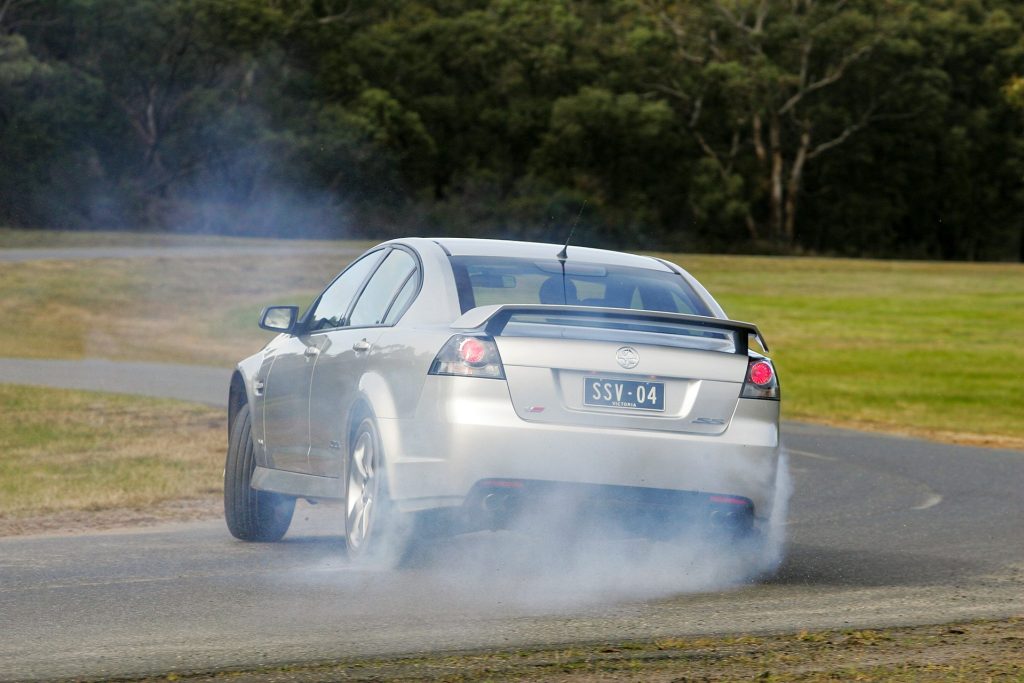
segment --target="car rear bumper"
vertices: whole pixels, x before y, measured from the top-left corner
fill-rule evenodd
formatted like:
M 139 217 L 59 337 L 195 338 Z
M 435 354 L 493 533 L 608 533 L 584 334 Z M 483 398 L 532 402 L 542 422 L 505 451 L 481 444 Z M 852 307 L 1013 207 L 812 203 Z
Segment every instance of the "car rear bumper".
M 717 436 L 616 428 L 551 425 L 527 421 L 515 413 L 504 381 L 474 378 L 430 377 L 425 385 L 415 417 L 378 420 L 386 460 L 390 495 L 404 511 L 462 506 L 483 480 L 530 480 L 738 496 L 751 500 L 757 519 L 770 517 L 779 455 L 778 401 L 740 399 L 727 431 Z

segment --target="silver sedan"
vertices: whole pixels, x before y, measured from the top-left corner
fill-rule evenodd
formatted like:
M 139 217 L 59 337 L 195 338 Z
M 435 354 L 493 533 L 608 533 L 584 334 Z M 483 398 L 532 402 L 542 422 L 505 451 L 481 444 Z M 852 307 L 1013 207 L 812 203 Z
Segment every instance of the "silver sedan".
M 287 533 L 296 498 L 342 501 L 347 550 L 352 556 L 371 552 L 401 528 L 406 536 L 424 533 L 425 525 L 457 530 L 505 527 L 544 504 L 572 501 L 573 507 L 638 521 L 636 529 L 669 528 L 696 523 L 745 535 L 770 520 L 779 460 L 779 384 L 771 360 L 751 348 L 751 340 L 767 351 L 756 325 L 730 320 L 704 287 L 677 265 L 652 257 L 571 246 L 486 240 L 413 238 L 386 242 L 364 253 L 335 278 L 301 315 L 295 305 L 265 308 L 259 326 L 280 333 L 260 351 L 239 363 L 230 384 L 229 420 L 230 440 L 225 472 L 225 513 L 230 533 L 243 540 L 274 541 Z

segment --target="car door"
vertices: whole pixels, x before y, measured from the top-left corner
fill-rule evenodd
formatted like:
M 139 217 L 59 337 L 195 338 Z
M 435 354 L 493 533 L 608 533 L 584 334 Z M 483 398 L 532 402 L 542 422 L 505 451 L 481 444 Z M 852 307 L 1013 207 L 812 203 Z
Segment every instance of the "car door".
M 310 465 L 313 474 L 339 478 L 343 472 L 351 408 L 358 397 L 360 380 L 363 374 L 368 356 L 386 328 L 394 322 L 407 305 L 418 288 L 418 262 L 411 252 L 395 247 L 387 255 L 370 279 L 354 304 L 344 327 L 329 331 L 314 372 L 310 394 Z
M 354 299 L 383 255 L 383 249 L 366 255 L 346 268 L 317 299 L 293 335 L 284 335 L 272 343 L 264 357 L 256 385 L 262 392 L 259 408 L 262 425 L 262 441 L 265 461 L 270 468 L 309 474 L 309 401 L 311 380 L 329 330 L 341 326 Z

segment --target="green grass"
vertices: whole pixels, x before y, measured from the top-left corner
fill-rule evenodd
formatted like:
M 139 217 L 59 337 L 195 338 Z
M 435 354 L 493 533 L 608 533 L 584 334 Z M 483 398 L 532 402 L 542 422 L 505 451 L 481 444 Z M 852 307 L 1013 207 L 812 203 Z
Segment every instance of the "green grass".
M 0 384 L 0 404 L 5 418 L 0 422 L 0 521 L 70 510 L 94 511 L 121 508 L 144 508 L 165 501 L 209 497 L 220 492 L 226 435 L 223 411 L 176 401 Z
M 966 264 L 825 259 L 767 258 L 669 255 L 695 275 L 713 292 L 731 317 L 758 323 L 770 344 L 780 372 L 786 418 L 815 420 L 866 428 L 933 436 L 943 439 L 1024 447 L 1024 397 L 1018 365 L 1020 336 L 1024 329 L 1024 266 L 1013 264 Z
M 784 417 L 955 441 L 1024 448 L 1024 391 L 1017 365 L 1019 337 L 1024 330 L 1024 266 L 1012 264 L 966 264 L 806 258 L 742 257 L 666 254 L 698 276 L 734 318 L 758 323 L 772 348 L 782 379 Z M 51 358 L 98 357 L 227 365 L 255 351 L 270 337 L 254 326 L 260 307 L 274 302 L 306 305 L 320 288 L 345 265 L 347 258 L 326 252 L 312 255 L 252 255 L 236 258 L 186 258 L 10 263 L 0 267 L 0 356 Z M 367 243 L 334 243 L 339 246 L 362 247 Z
M 261 307 L 269 303 L 307 304 L 319 289 L 348 261 L 346 257 L 325 254 L 300 256 L 249 255 L 235 259 L 215 258 L 185 258 L 25 262 L 0 265 L 0 336 L 0 357 L 71 358 L 93 357 L 229 365 L 259 349 L 270 335 L 260 331 L 255 324 Z

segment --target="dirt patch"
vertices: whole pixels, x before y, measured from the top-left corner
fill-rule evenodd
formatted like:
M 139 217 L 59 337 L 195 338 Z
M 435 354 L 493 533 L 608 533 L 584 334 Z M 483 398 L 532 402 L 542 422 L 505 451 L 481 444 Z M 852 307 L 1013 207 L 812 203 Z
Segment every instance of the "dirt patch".
M 819 682 L 832 681 L 1024 681 L 1024 618 L 880 630 L 803 632 L 772 636 L 665 639 L 636 642 L 604 643 L 560 649 L 515 650 L 383 659 L 351 659 L 306 666 L 265 668 L 257 670 L 175 674 L 139 679 L 145 681 L 219 681 L 228 679 L 238 683 L 274 683 L 288 681 L 529 681 L 544 682 L 625 681 L 665 682 L 742 680 Z
M 93 511 L 81 510 L 68 510 L 17 518 L 0 516 L 0 537 L 48 534 L 60 535 L 83 534 L 115 529 L 147 527 L 174 522 L 203 521 L 218 519 L 223 516 L 223 502 L 221 496 L 196 499 L 187 499 L 164 501 L 145 508 L 118 508 Z

